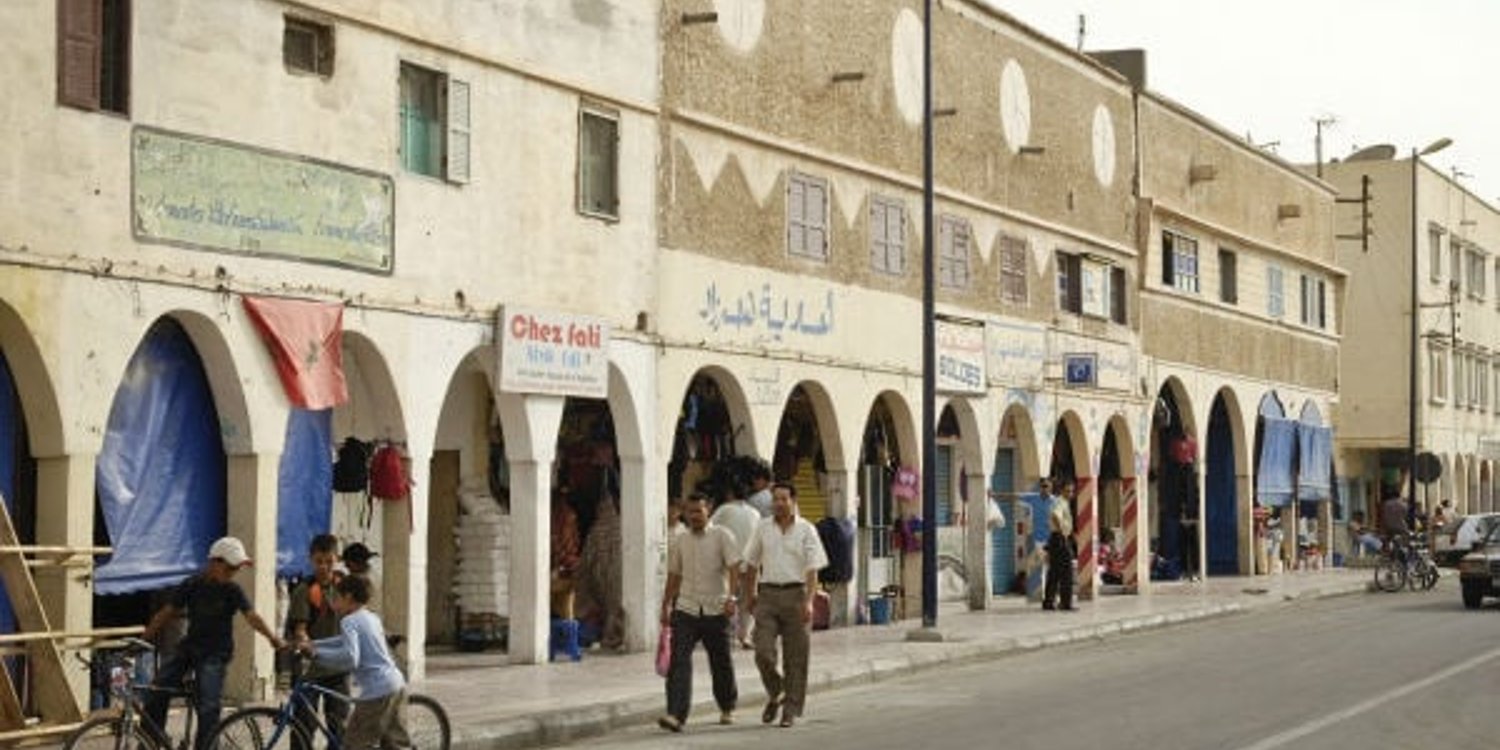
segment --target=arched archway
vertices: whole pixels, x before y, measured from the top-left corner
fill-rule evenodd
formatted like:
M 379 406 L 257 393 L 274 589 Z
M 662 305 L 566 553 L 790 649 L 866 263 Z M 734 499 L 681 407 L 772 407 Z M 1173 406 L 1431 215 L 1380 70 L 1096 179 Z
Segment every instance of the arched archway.
M 695 491 L 705 491 L 718 502 L 722 497 L 723 488 L 714 485 L 728 480 L 723 477 L 715 481 L 715 468 L 726 459 L 742 456 L 753 457 L 755 442 L 754 427 L 743 388 L 730 371 L 718 366 L 708 366 L 700 369 L 690 378 L 682 397 L 675 421 L 667 466 L 667 497 L 675 501 Z M 757 502 L 768 505 L 767 496 Z
M 778 481 L 788 481 L 796 488 L 798 509 L 801 515 L 814 523 L 830 515 L 842 516 L 842 508 L 830 508 L 830 500 L 837 494 L 828 484 L 828 472 L 843 468 L 844 462 L 836 418 L 829 395 L 821 385 L 813 381 L 803 381 L 792 388 L 786 399 L 777 433 L 776 446 L 771 465 L 772 471 Z
M 1027 560 L 1033 558 L 1037 543 L 1031 536 L 1036 525 L 1030 521 L 1032 515 L 1024 498 L 1035 497 L 1037 481 L 1040 475 L 1036 433 L 1031 416 L 1022 403 L 1016 402 L 1007 407 L 1000 421 L 994 459 L 990 475 L 990 492 L 999 504 L 1007 523 L 991 532 L 992 561 L 991 576 L 991 592 L 995 595 L 1011 593 L 1025 595 L 1036 583 L 1028 583 Z
M 1204 455 L 1205 471 L 1205 540 L 1208 575 L 1234 575 L 1250 567 L 1241 563 L 1241 536 L 1242 502 L 1238 494 L 1236 456 L 1236 429 L 1238 405 L 1232 392 L 1225 388 L 1215 396 L 1210 412 Z
M 1101 442 L 1097 486 L 1100 550 L 1108 553 L 1109 557 L 1098 561 L 1101 568 L 1100 580 L 1106 584 L 1133 587 L 1136 583 L 1135 564 L 1138 554 L 1138 545 L 1135 539 L 1140 508 L 1137 493 L 1135 471 L 1135 450 L 1127 421 L 1123 415 L 1115 414 L 1107 422 Z
M 1167 379 L 1159 390 L 1152 409 L 1151 448 L 1151 519 L 1150 523 L 1157 554 L 1164 564 L 1151 576 L 1169 579 L 1199 574 L 1198 486 L 1196 468 L 1198 450 L 1194 417 L 1185 387 L 1174 377 Z
M 896 472 L 905 467 L 918 467 L 919 449 L 914 422 L 909 405 L 896 391 L 884 391 L 877 395 L 869 410 L 861 440 L 858 478 L 859 512 L 857 517 L 859 533 L 859 557 L 857 591 L 862 601 L 883 592 L 887 587 L 899 585 L 900 571 L 896 569 L 897 554 L 891 542 L 891 531 L 897 515 L 892 487 Z M 871 622 L 890 618 L 888 599 L 871 605 Z

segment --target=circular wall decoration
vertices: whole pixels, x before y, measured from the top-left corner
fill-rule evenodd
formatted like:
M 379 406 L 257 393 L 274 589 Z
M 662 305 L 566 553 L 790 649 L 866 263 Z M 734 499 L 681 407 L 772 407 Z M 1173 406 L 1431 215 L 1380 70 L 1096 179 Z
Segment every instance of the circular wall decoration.
M 1002 70 L 1000 78 L 1000 113 L 1003 132 L 1008 147 L 1013 154 L 1018 153 L 1020 148 L 1029 143 L 1031 122 L 1031 109 L 1029 89 L 1024 72 L 1018 63 L 1013 59 L 1007 61 Z
M 1108 188 L 1111 184 L 1114 176 L 1116 162 L 1116 145 L 1115 134 L 1111 115 L 1104 105 L 1096 105 L 1093 118 L 1092 131 L 1092 146 L 1095 174 L 1101 186 Z
M 923 108 L 923 25 L 915 12 L 908 8 L 900 12 L 892 31 L 891 54 L 892 80 L 897 108 L 904 119 L 911 125 L 921 125 Z
M 714 6 L 718 16 L 717 26 L 721 35 L 727 44 L 740 53 L 748 53 L 756 46 L 762 34 L 765 10 L 764 0 L 714 0 Z

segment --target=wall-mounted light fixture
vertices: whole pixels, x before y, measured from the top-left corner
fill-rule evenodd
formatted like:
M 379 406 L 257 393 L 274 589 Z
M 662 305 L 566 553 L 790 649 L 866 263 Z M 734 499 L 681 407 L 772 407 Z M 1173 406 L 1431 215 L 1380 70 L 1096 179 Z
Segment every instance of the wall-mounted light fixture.
M 934 108 L 932 111 L 932 117 L 949 117 L 954 116 L 958 113 L 958 109 L 955 107 L 943 107 L 941 108 Z
M 1291 203 L 1278 204 L 1277 213 L 1277 217 L 1279 221 L 1302 217 L 1302 209 L 1299 204 Z
M 1023 145 L 1018 147 L 1017 152 L 1020 155 L 1041 155 L 1046 153 L 1046 147 L 1034 145 Z
M 832 83 L 856 82 L 864 80 L 866 73 L 863 71 L 845 71 L 832 74 L 831 79 Z
M 718 12 L 708 11 L 706 12 L 684 12 L 681 17 L 681 24 L 685 26 L 690 25 L 712 23 L 716 23 L 718 19 Z
M 1190 185 L 1202 182 L 1209 182 L 1215 180 L 1217 175 L 1217 171 L 1216 166 L 1209 164 L 1198 164 L 1190 166 L 1189 177 Z

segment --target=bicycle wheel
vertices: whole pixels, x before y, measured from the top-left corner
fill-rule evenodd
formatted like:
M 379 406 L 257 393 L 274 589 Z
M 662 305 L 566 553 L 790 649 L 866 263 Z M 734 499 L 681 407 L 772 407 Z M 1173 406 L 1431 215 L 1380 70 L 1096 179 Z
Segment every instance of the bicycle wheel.
M 310 747 L 305 741 L 307 735 L 305 729 L 293 722 L 281 725 L 281 711 L 266 707 L 251 707 L 234 712 L 220 722 L 210 741 L 210 750 L 291 750 L 295 738 L 299 747 Z
M 450 723 L 445 710 L 436 700 L 428 696 L 417 694 L 409 694 L 407 700 L 406 725 L 414 750 L 449 750 L 451 741 L 451 732 Z
M 1435 587 L 1439 579 L 1439 572 L 1437 567 L 1434 562 L 1429 559 L 1423 558 L 1419 563 L 1417 569 L 1421 578 L 1421 590 L 1426 591 L 1430 590 Z
M 1387 592 L 1397 592 L 1406 584 L 1406 572 L 1405 567 L 1400 561 L 1392 559 L 1382 559 L 1375 570 L 1375 584 L 1381 590 Z
M 63 746 L 64 750 L 131 750 L 155 747 L 155 744 L 138 720 L 131 722 L 127 732 L 124 727 L 123 716 L 100 716 L 85 722 L 70 734 Z

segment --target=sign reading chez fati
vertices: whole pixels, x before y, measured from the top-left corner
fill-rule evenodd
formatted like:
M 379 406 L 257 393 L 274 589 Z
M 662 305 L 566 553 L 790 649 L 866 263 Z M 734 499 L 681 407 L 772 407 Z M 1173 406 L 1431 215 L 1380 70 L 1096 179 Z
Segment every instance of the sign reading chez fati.
M 500 387 L 502 391 L 605 399 L 608 391 L 608 354 L 610 335 L 607 321 L 597 317 L 511 306 L 506 306 L 497 317 L 497 337 L 500 360 Z
M 982 322 L 939 317 L 935 322 L 935 336 L 937 368 L 935 387 L 937 391 L 949 393 L 981 394 L 985 392 L 986 384 L 985 368 L 986 362 L 985 330 Z

